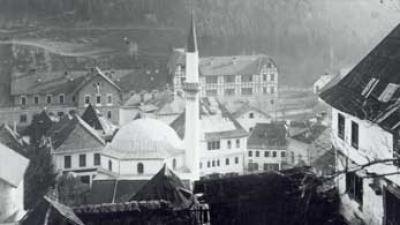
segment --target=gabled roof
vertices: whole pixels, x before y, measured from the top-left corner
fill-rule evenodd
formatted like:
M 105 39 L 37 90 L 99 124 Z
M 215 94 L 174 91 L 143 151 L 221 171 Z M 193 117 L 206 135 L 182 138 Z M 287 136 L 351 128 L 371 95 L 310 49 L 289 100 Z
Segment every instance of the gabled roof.
M 287 133 L 286 127 L 284 123 L 257 123 L 248 139 L 247 144 L 248 148 L 253 148 L 270 149 L 277 150 L 286 149 L 287 145 L 287 141 L 286 137 Z
M 315 141 L 327 128 L 327 127 L 321 124 L 315 124 L 306 128 L 301 132 L 291 136 L 291 138 L 296 140 L 302 142 L 309 144 Z
M 58 122 L 59 123 L 54 124 L 52 128 L 48 131 L 48 136 L 52 137 L 51 138 L 53 147 L 55 151 L 65 142 L 73 131 L 78 127 L 79 127 L 83 128 L 86 132 L 90 134 L 91 137 L 98 142 L 99 145 L 105 145 L 105 141 L 97 134 L 96 130 L 95 130 L 91 127 L 77 115 L 74 115 L 71 119 L 67 116 L 63 117 L 63 119 Z M 79 149 L 79 146 L 77 146 L 77 149 Z
M 79 225 L 85 225 L 75 214 L 72 209 L 56 201 L 44 196 L 42 200 L 32 209 L 23 217 L 19 224 L 22 225 L 37 225 L 52 224 L 48 221 L 56 221 L 60 217 L 69 222 L 68 224 Z
M 151 180 L 146 183 L 129 201 L 148 201 L 155 200 L 159 201 L 161 200 L 168 201 L 177 209 L 187 209 L 193 206 L 195 202 L 195 199 L 191 192 L 187 189 L 185 187 L 182 182 L 177 175 L 164 164 L 163 168 L 155 175 L 153 176 Z
M 24 176 L 24 175 L 29 163 L 29 160 L 10 148 L 0 143 L 0 180 L 2 180 L 14 187 L 18 187 Z
M 97 113 L 94 108 L 90 103 L 86 108 L 81 118 L 89 125 L 95 129 L 98 130 L 104 129 L 103 128 L 99 120 L 99 118 Z
M 243 104 L 239 109 L 232 113 L 232 116 L 237 119 L 238 118 L 244 114 L 250 111 L 254 111 L 259 113 L 267 118 L 273 118 L 269 114 L 254 106 L 247 104 Z
M 201 129 L 204 133 L 207 140 L 212 139 L 217 139 L 233 137 L 243 137 L 249 135 L 226 108 L 225 106 L 213 98 L 204 98 L 200 100 L 200 121 Z M 177 133 L 181 138 L 184 138 L 185 130 L 185 112 L 182 112 L 170 125 Z
M 399 62 L 400 58 L 400 25 L 399 25 L 387 36 L 370 52 L 342 79 L 334 86 L 323 91 L 320 96 L 324 101 L 333 107 L 341 111 L 357 117 L 375 122 L 385 130 L 392 131 L 398 128 L 397 124 L 400 120 L 400 114 L 398 100 L 400 96 L 400 75 L 400 66 Z

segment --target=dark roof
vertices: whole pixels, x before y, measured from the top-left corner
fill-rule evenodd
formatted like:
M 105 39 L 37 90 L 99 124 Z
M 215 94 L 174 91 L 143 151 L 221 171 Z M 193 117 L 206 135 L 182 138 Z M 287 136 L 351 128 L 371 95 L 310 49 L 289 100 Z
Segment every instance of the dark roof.
M 193 206 L 195 202 L 194 196 L 192 194 L 184 185 L 177 175 L 164 164 L 163 168 L 135 194 L 130 200 L 133 201 L 140 201 L 161 200 L 168 201 L 172 204 L 175 209 L 187 209 Z
M 165 201 L 131 201 L 129 202 L 114 203 L 94 204 L 84 205 L 77 207 L 73 209 L 76 214 L 80 216 L 83 216 L 91 214 L 101 214 L 103 215 L 107 213 L 130 212 L 142 212 L 154 210 L 163 210 L 168 211 L 172 210 L 170 203 Z
M 90 103 L 86 109 L 85 109 L 84 113 L 83 113 L 81 118 L 88 124 L 92 127 L 97 130 L 102 130 L 103 128 L 99 120 L 98 114 L 97 113 L 94 108 Z
M 28 211 L 26 215 L 23 217 L 19 223 L 21 225 L 34 225 L 53 224 L 48 221 L 59 221 L 58 217 L 63 219 L 61 220 L 68 221 L 68 224 L 75 225 L 85 225 L 75 214 L 70 208 L 60 203 L 45 196 L 32 210 Z
M 187 51 L 190 52 L 197 52 L 197 42 L 196 27 L 194 15 L 192 13 L 191 22 L 190 30 L 189 32 L 187 46 Z
M 239 123 L 226 108 L 224 105 L 217 101 L 217 107 L 213 107 L 210 103 L 209 98 L 202 98 L 200 101 L 200 122 L 205 124 L 209 124 L 211 123 L 204 120 L 207 120 L 214 115 L 219 114 L 221 115 L 221 123 L 223 122 L 227 124 L 227 125 L 232 128 L 228 130 L 223 127 L 222 126 L 221 131 L 209 132 L 205 132 L 205 138 L 208 140 L 213 139 L 217 139 L 233 137 L 241 137 L 249 135 Z M 185 128 L 185 112 L 182 112 L 170 125 L 177 133 L 181 138 L 184 138 Z
M 303 130 L 302 132 L 295 135 L 291 136 L 291 138 L 296 140 L 299 141 L 309 144 L 316 140 L 327 128 L 327 127 L 321 124 L 316 124 L 312 125 Z
M 7 124 L 2 124 L 4 125 L 0 125 L 0 143 L 1 143 L 14 150 L 20 154 L 26 157 L 28 156 L 26 149 L 27 145 L 22 139 L 19 134 L 10 128 Z
M 89 196 L 88 203 L 91 204 L 114 203 L 123 202 L 127 202 L 135 194 L 139 191 L 148 180 L 119 180 L 114 179 L 110 180 L 94 180 L 92 184 L 91 190 Z
M 287 146 L 287 141 L 286 137 L 287 133 L 286 127 L 284 123 L 257 123 L 250 135 L 247 142 L 248 148 L 274 149 L 278 150 L 281 149 L 285 149 Z
M 48 130 L 47 135 L 52 138 L 51 139 L 53 147 L 55 150 L 63 144 L 74 130 L 79 126 L 83 128 L 85 130 L 101 145 L 105 145 L 104 140 L 99 136 L 95 130 L 91 127 L 77 115 L 73 115 L 72 118 L 69 118 L 69 115 L 65 115 L 60 121 L 56 123 Z
M 357 117 L 375 122 L 385 130 L 392 131 L 398 128 L 400 119 L 400 113 L 398 101 L 400 94 L 400 76 L 398 75 L 400 71 L 400 24 L 370 52 L 342 79 L 334 86 L 323 91 L 320 95 L 322 99 L 333 107 L 341 111 Z

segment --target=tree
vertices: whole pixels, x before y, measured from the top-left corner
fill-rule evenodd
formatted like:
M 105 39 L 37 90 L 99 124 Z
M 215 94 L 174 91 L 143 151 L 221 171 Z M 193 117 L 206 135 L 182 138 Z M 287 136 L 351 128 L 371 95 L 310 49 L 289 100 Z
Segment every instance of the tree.
M 81 205 L 86 203 L 88 192 L 89 194 L 90 188 L 89 184 L 86 184 L 81 181 L 78 176 L 77 178 L 73 173 L 67 173 L 58 177 L 56 187 L 58 195 L 58 200 L 62 203 L 69 206 L 76 206 Z
M 30 163 L 27 170 L 25 174 L 25 182 L 24 193 L 25 191 L 24 203 L 25 209 L 29 209 L 33 208 L 42 197 L 48 192 L 50 188 L 54 186 L 56 173 L 54 171 L 54 166 L 52 162 L 52 157 L 50 151 L 50 146 L 46 143 L 39 145 L 31 145 L 29 153 Z

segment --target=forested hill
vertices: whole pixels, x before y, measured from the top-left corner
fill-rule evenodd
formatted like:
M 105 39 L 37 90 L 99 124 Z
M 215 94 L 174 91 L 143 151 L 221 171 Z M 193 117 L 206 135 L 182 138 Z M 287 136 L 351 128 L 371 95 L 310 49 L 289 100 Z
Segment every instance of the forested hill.
M 158 29 L 163 28 L 177 30 L 177 39 L 172 42 L 168 41 L 160 34 L 156 44 L 177 47 L 184 45 L 190 9 L 194 9 L 196 13 L 201 55 L 210 55 L 265 53 L 271 55 L 279 65 L 284 82 L 296 84 L 310 84 L 318 75 L 323 73 L 327 70 L 337 70 L 354 64 L 400 21 L 400 10 L 393 0 L 191 0 L 158 0 L 0 0 L 0 31 L 18 27 L 22 29 L 33 27 L 65 27 L 65 29 L 90 26 L 109 27 L 137 26 Z M 151 51 L 151 43 L 146 43 L 146 40 L 137 40 L 146 50 Z

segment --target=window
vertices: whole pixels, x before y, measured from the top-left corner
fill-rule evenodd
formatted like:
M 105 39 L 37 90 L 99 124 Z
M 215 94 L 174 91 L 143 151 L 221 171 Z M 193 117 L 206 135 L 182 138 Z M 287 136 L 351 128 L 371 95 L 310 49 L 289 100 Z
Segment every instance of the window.
M 46 95 L 46 102 L 47 104 L 51 104 L 52 102 L 52 96 L 48 95 L 47 97 Z
M 71 156 L 64 156 L 64 168 L 69 169 L 67 168 L 71 168 Z
M 224 82 L 227 83 L 234 83 L 235 81 L 235 76 L 229 75 L 225 75 L 224 78 Z
M 236 148 L 240 148 L 240 139 L 236 139 Z
M 219 158 L 216 162 L 216 163 L 219 168 L 220 164 L 220 162 Z
M 208 142 L 208 150 L 216 150 L 220 149 L 220 141 L 211 141 L 213 142 Z
M 275 79 L 275 78 L 274 74 L 270 74 L 270 81 L 274 81 Z
M 61 118 L 64 114 L 64 112 L 57 112 L 58 117 L 60 117 Z
M 34 104 L 37 105 L 39 104 L 39 96 L 34 96 Z
M 111 94 L 107 96 L 107 103 L 110 105 L 114 104 L 113 103 L 113 97 Z
M 242 95 L 249 96 L 247 95 L 252 95 L 252 88 L 242 88 Z
M 239 164 L 239 157 L 235 157 L 235 164 Z
M 259 168 L 258 163 L 249 162 L 248 165 L 249 172 L 250 171 L 258 171 Z
M 392 99 L 392 97 L 396 91 L 397 91 L 400 86 L 400 85 L 392 83 L 389 83 L 379 97 L 378 100 L 383 102 L 387 102 Z
M 66 97 L 62 94 L 60 95 L 59 96 L 59 102 L 60 104 L 64 104 L 64 97 Z
M 356 175 L 355 172 L 349 172 L 347 173 L 346 174 L 346 191 L 351 199 L 352 199 L 359 203 L 361 207 L 363 200 L 363 182 L 362 178 Z
M 249 151 L 248 154 L 249 157 L 252 157 L 252 151 Z
M 241 77 L 241 81 L 244 82 L 252 82 L 253 80 L 253 76 L 251 75 L 242 75 Z
M 228 165 L 229 165 L 230 161 L 229 163 L 229 158 L 226 158 L 225 160 L 225 164 Z
M 361 94 L 365 97 L 368 97 L 369 95 L 375 87 L 379 81 L 378 79 L 374 78 L 372 78 L 364 88 Z
M 267 79 L 267 75 L 264 74 L 263 77 L 263 81 L 266 81 Z
M 270 94 L 274 94 L 275 90 L 275 88 L 274 87 L 270 87 Z
M 275 151 L 272 152 L 272 156 L 273 158 L 277 157 L 277 152 Z
M 270 152 L 269 151 L 265 151 L 264 153 L 264 157 L 270 157 Z
M 207 76 L 206 79 L 206 83 L 209 84 L 216 84 L 218 81 L 218 76 Z
M 110 159 L 108 162 L 108 170 L 111 171 L 112 171 L 112 162 Z
M 76 96 L 72 96 L 72 102 L 76 102 Z
M 174 158 L 172 162 L 172 168 L 175 170 L 177 166 L 177 162 L 175 158 Z
M 215 162 L 216 161 L 212 160 L 212 167 L 215 167 Z
M 279 169 L 279 164 L 275 163 L 264 163 L 263 167 L 264 171 L 278 171 Z
M 249 113 L 249 118 L 252 119 L 254 118 L 254 113 Z
M 27 115 L 26 114 L 22 114 L 21 116 L 20 114 L 20 122 L 22 123 L 26 123 L 27 121 Z
M 345 130 L 345 118 L 342 114 L 338 114 L 338 134 L 339 138 L 340 138 L 344 140 Z
M 265 87 L 263 87 L 263 93 L 266 94 L 267 94 L 267 88 Z
M 86 155 L 85 154 L 81 154 L 80 156 L 79 154 L 79 166 L 81 167 L 85 167 L 86 165 Z
M 26 105 L 26 97 L 25 96 L 21 96 L 21 105 Z
M 143 174 L 144 172 L 144 167 L 143 163 L 138 163 L 137 166 L 137 173 L 139 174 Z
M 202 165 L 203 165 L 201 161 L 199 164 L 199 168 L 202 169 Z
M 207 161 L 207 167 L 210 168 L 210 161 Z
M 112 119 L 112 112 L 111 111 L 107 111 L 107 117 L 108 119 Z
M 85 104 L 90 104 L 90 96 L 86 95 L 84 98 L 85 100 Z
M 101 164 L 100 154 L 99 153 L 95 153 L 94 156 L 94 165 L 97 166 Z
M 260 156 L 260 152 L 258 151 L 255 152 L 255 157 L 259 157 Z
M 282 158 L 286 157 L 286 152 L 284 151 L 281 152 L 281 156 Z
M 100 105 L 101 103 L 101 97 L 102 96 L 98 95 L 96 97 L 96 104 Z
M 235 95 L 235 89 L 231 88 L 227 89 L 225 89 L 224 92 L 225 97 L 226 96 L 230 96 Z
M 230 149 L 231 149 L 232 146 L 231 141 L 232 140 L 228 140 L 227 143 L 227 148 Z
M 79 177 L 81 182 L 86 184 L 90 184 L 90 176 L 81 176 Z
M 210 90 L 206 90 L 206 96 L 217 96 L 217 90 L 216 89 L 212 89 Z
M 358 149 L 359 137 L 359 128 L 358 124 L 353 121 L 352 120 L 351 131 L 351 144 L 354 148 Z

